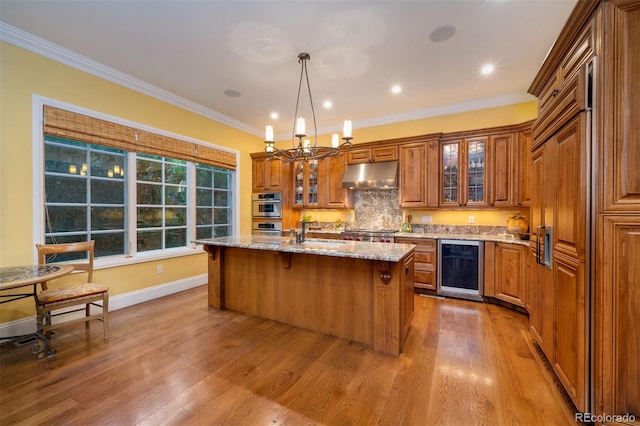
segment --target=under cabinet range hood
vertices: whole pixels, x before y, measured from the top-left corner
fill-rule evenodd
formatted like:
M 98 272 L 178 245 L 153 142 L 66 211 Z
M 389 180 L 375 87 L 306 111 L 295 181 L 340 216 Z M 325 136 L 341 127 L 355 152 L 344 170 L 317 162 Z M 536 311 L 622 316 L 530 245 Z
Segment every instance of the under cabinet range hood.
M 398 161 L 388 161 L 384 162 L 379 162 L 348 165 L 345 171 L 342 182 L 342 187 L 350 189 L 394 189 L 398 187 L 397 179 L 398 165 Z

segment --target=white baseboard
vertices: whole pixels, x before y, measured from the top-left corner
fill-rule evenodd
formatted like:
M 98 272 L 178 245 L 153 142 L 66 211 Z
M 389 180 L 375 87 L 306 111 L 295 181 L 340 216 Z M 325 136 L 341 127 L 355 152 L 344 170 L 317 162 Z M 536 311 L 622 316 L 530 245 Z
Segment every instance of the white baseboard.
M 207 283 L 207 273 L 168 283 L 109 297 L 109 312 L 128 307 L 155 299 L 203 285 Z M 23 335 L 32 334 L 36 328 L 36 315 L 18 320 L 0 324 L 0 337 Z M 65 318 L 70 319 L 74 316 L 70 315 Z M 77 313 L 78 318 L 83 314 Z

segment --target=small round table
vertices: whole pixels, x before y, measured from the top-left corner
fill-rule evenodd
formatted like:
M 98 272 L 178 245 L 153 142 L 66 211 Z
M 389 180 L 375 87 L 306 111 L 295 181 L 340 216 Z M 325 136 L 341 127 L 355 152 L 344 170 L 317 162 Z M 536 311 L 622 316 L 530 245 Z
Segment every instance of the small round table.
M 31 265 L 7 267 L 0 268 L 0 304 L 6 303 L 29 297 L 33 297 L 37 305 L 37 284 L 70 274 L 75 269 L 70 265 L 59 264 L 61 265 Z M 48 340 L 42 331 L 43 323 L 43 318 L 37 318 L 37 330 L 32 334 L 14 336 L 0 337 L 1 340 L 16 340 L 27 337 L 32 336 L 42 342 L 42 348 L 39 343 L 33 347 L 31 351 L 38 354 L 41 358 L 45 353 L 48 357 L 53 354 L 53 351 L 49 351 L 49 344 Z M 32 292 L 28 293 L 21 293 L 13 292 L 10 294 L 2 294 L 9 290 L 14 290 L 28 286 L 33 286 Z

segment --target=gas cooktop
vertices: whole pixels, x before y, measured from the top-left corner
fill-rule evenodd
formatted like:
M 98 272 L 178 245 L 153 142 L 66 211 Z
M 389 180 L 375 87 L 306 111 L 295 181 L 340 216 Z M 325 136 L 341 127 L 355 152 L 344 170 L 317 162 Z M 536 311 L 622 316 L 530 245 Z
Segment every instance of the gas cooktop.
M 396 229 L 384 229 L 380 230 L 360 228 L 355 228 L 357 229 L 349 229 L 342 232 L 345 233 L 353 233 L 374 234 L 394 234 L 398 232 L 400 232 Z
M 367 229 L 349 229 L 341 232 L 341 239 L 344 240 L 360 241 L 377 242 L 385 242 L 390 243 L 394 242 L 394 234 L 398 232 L 398 230 L 392 229 L 381 230 Z

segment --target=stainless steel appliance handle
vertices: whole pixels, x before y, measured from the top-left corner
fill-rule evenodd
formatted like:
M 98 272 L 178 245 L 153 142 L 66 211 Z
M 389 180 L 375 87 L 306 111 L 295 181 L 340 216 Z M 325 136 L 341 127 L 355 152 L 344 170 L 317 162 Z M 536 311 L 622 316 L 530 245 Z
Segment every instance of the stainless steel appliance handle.
M 537 226 L 536 229 L 536 263 L 540 264 L 544 264 L 544 260 L 542 258 L 542 254 L 541 239 L 540 234 L 541 236 L 541 231 L 545 229 L 545 226 Z

